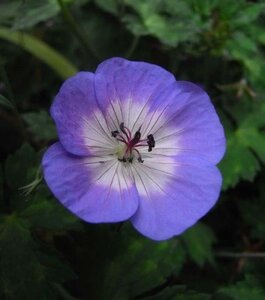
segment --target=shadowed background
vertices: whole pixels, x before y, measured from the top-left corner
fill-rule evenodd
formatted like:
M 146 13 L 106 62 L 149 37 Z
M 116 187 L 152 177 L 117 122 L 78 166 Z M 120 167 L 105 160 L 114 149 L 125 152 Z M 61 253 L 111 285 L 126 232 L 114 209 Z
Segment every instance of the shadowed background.
M 79 300 L 167 299 L 178 300 L 265 300 L 265 185 L 265 101 L 265 61 L 264 57 L 265 37 L 265 1 L 227 0 L 60 0 L 1 0 L 0 5 L 0 245 L 0 298 L 9 300 Z M 203 87 L 209 94 L 225 128 L 227 140 L 227 153 L 219 166 L 223 175 L 223 189 L 219 202 L 200 222 L 180 236 L 164 242 L 154 242 L 143 237 L 133 230 L 129 223 L 96 225 L 81 222 L 57 203 L 48 190 L 42 179 L 40 163 L 44 150 L 58 138 L 48 111 L 53 98 L 64 80 L 79 70 L 94 71 L 99 62 L 114 56 L 154 63 L 174 73 L 177 79 L 191 81 Z

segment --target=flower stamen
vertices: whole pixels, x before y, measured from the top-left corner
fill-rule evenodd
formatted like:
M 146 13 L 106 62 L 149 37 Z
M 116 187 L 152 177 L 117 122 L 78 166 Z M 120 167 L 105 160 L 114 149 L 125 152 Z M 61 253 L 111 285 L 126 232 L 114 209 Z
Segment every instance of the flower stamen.
M 155 142 L 154 138 L 152 134 L 149 134 L 147 137 L 147 142 L 149 149 L 148 147 L 148 152 L 150 152 L 153 150 L 151 149 L 155 147 Z
M 132 135 L 131 131 L 125 126 L 123 121 L 119 126 L 120 132 L 119 130 L 115 130 L 111 132 L 112 137 L 115 137 L 117 141 L 121 142 L 125 145 L 124 149 L 120 148 L 121 149 L 117 152 L 118 154 L 118 160 L 122 162 L 126 162 L 133 163 L 135 157 L 136 158 L 138 162 L 143 163 L 144 161 L 141 156 L 140 151 L 136 148 L 149 146 L 148 147 L 148 152 L 152 151 L 152 150 L 155 146 L 155 142 L 154 138 L 152 134 L 149 134 L 146 139 L 141 139 L 141 127 L 136 131 L 134 135 Z

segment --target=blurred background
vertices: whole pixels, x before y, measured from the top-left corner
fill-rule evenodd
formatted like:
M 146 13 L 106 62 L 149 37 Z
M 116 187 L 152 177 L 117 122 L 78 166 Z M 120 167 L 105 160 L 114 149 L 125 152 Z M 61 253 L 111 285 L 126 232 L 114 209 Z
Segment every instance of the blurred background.
M 178 300 L 265 300 L 265 123 L 265 2 L 241 0 L 75 0 L 1 0 L 0 5 L 0 220 L 0 299 L 7 300 L 79 300 L 167 299 Z M 155 63 L 174 73 L 177 79 L 188 80 L 201 85 L 210 95 L 225 128 L 227 140 L 227 152 L 220 166 L 223 176 L 223 189 L 219 202 L 200 222 L 180 236 L 164 242 L 157 243 L 143 237 L 133 230 L 129 223 L 119 224 L 91 225 L 78 220 L 57 203 L 48 190 L 42 179 L 40 164 L 42 154 L 49 145 L 57 140 L 56 131 L 48 111 L 53 98 L 63 81 L 80 70 L 94 71 L 99 62 L 114 56 Z

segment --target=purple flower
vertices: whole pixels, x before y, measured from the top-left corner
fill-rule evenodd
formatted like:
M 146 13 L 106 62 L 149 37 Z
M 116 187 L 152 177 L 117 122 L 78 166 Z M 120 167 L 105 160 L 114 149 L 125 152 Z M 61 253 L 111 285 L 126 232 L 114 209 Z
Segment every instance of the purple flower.
M 207 213 L 215 203 L 219 195 L 222 180 L 219 171 L 215 165 L 219 162 L 225 152 L 225 140 L 223 128 L 207 94 L 200 87 L 188 82 L 176 81 L 173 75 L 158 66 L 142 62 L 133 62 L 119 58 L 112 58 L 101 63 L 95 73 L 80 72 L 65 82 L 56 97 L 51 109 L 51 114 L 56 124 L 60 141 L 49 148 L 43 157 L 43 167 L 45 179 L 52 192 L 66 208 L 83 220 L 94 223 L 130 220 L 135 228 L 144 235 L 155 240 L 164 240 L 181 233 Z

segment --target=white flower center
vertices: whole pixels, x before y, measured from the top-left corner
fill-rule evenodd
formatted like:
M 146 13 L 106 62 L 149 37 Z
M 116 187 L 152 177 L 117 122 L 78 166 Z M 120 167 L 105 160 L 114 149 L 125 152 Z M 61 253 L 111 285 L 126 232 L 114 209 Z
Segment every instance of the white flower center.
M 148 195 L 153 191 L 159 193 L 163 193 L 163 186 L 173 179 L 176 165 L 172 156 L 176 154 L 179 150 L 179 143 L 177 138 L 179 129 L 168 124 L 169 120 L 165 117 L 164 112 L 159 109 L 150 113 L 147 105 L 142 106 L 129 100 L 122 105 L 118 102 L 112 102 L 107 110 L 105 115 L 99 110 L 93 112 L 90 118 L 84 119 L 84 125 L 83 134 L 85 143 L 90 150 L 92 157 L 88 159 L 88 166 L 93 169 L 95 179 L 100 185 L 107 186 L 111 186 L 118 190 L 123 190 L 135 183 L 137 187 L 138 191 L 141 195 Z

